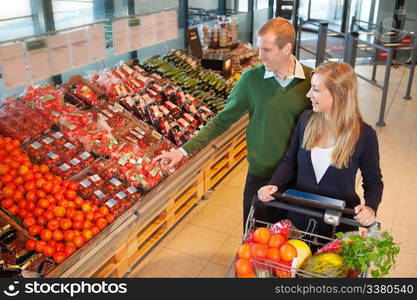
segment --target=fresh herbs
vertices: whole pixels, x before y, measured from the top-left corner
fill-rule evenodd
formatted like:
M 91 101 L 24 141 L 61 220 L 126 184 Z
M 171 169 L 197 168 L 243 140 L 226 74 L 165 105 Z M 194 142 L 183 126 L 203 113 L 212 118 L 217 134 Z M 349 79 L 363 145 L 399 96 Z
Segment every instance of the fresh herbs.
M 342 239 L 342 243 L 341 254 L 345 260 L 346 266 L 350 269 L 356 269 L 365 272 L 369 266 L 369 269 L 372 277 L 377 278 L 388 274 L 390 270 L 395 264 L 395 259 L 399 252 L 399 247 L 393 240 L 392 236 L 390 236 L 388 232 L 383 232 L 375 237 L 363 236 L 359 233 L 348 233 L 346 234 L 337 232 L 336 237 Z

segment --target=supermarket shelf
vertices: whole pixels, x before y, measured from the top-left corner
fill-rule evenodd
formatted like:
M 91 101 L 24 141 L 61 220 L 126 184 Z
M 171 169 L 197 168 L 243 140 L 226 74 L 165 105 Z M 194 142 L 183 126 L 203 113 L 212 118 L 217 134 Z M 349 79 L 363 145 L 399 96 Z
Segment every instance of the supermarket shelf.
M 245 135 L 249 117 L 245 115 L 225 133 L 217 138 L 211 143 L 202 149 L 179 169 L 154 188 L 139 201 L 84 246 L 49 273 L 46 277 L 121 277 L 143 257 L 203 196 L 207 191 L 224 178 L 227 173 L 246 156 L 246 148 Z

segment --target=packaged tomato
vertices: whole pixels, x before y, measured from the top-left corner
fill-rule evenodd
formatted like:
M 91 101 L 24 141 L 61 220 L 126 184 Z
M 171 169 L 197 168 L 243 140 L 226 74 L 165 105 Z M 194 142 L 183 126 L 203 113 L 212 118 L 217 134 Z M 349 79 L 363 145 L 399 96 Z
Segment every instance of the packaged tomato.
M 77 157 L 72 158 L 74 159 L 69 160 L 68 164 L 71 166 L 72 172 L 74 175 L 79 173 L 80 172 L 84 169 L 84 167 L 81 162 Z
M 26 144 L 23 148 L 30 157 L 37 161 L 40 161 L 45 156 L 47 152 L 45 148 L 42 144 L 37 141 L 32 142 L 34 143 Z
M 120 205 L 116 199 L 112 198 L 110 198 L 105 204 L 109 209 L 110 213 L 115 214 L 113 215 L 118 216 L 119 208 L 120 210 Z
M 79 191 L 80 195 L 84 198 L 88 198 L 91 193 L 92 193 L 95 188 L 91 181 L 87 178 L 86 178 L 79 182 L 80 183 L 78 191 Z
M 62 149 L 65 153 L 66 157 L 74 157 L 76 154 L 78 150 L 78 149 L 73 143 L 69 142 L 68 142 L 66 143 L 65 143 Z
M 71 166 L 66 163 L 64 163 L 58 166 L 53 166 L 51 167 L 52 173 L 54 173 L 59 176 L 60 176 L 64 179 L 68 179 L 69 178 L 75 174 L 73 168 L 72 170 Z
M 59 131 L 54 132 L 50 133 L 50 137 L 54 139 L 56 144 L 63 146 L 67 141 L 63 134 Z
M 94 158 L 90 152 L 84 151 L 77 155 L 76 158 L 80 161 L 82 168 L 84 168 L 88 167 L 93 163 L 94 159 Z
M 97 174 L 94 174 L 90 176 L 89 175 L 89 179 L 95 186 L 100 187 L 104 184 L 104 180 Z
M 107 201 L 108 197 L 102 190 L 98 189 L 97 188 L 90 196 L 90 200 L 91 200 L 93 204 L 99 205 L 99 206 L 103 204 Z
M 51 166 L 59 164 L 62 160 L 62 158 L 54 152 L 48 152 L 44 158 L 42 159 L 43 163 L 49 166 Z
M 130 186 L 124 190 L 124 191 L 130 199 L 130 201 L 135 202 L 139 200 L 141 196 L 142 196 L 140 192 L 135 186 L 132 185 Z
M 118 192 L 123 188 L 123 182 L 118 179 L 117 177 L 112 177 L 107 183 L 104 188 L 105 190 L 108 194 L 114 195 Z

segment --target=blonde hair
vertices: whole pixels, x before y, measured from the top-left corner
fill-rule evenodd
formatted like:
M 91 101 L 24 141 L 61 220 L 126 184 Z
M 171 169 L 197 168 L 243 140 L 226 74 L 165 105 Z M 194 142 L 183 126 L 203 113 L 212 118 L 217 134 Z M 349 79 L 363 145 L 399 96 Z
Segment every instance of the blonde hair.
M 295 30 L 293 26 L 290 21 L 281 17 L 277 17 L 269 20 L 260 28 L 258 32 L 258 36 L 262 36 L 268 33 L 273 33 L 276 37 L 276 43 L 279 49 L 281 49 L 290 42 L 293 48 L 295 41 Z
M 329 91 L 333 98 L 332 114 L 336 121 L 336 145 L 333 151 L 331 164 L 337 168 L 347 167 L 356 145 L 359 138 L 362 119 L 359 108 L 357 89 L 357 78 L 353 69 L 350 65 L 343 63 L 331 62 L 327 62 L 320 65 L 312 72 L 312 76 L 315 74 L 320 74 L 325 86 Z M 319 143 L 319 142 L 325 135 L 325 117 L 323 112 L 313 113 L 308 122 L 305 131 L 302 147 L 306 149 L 310 150 Z

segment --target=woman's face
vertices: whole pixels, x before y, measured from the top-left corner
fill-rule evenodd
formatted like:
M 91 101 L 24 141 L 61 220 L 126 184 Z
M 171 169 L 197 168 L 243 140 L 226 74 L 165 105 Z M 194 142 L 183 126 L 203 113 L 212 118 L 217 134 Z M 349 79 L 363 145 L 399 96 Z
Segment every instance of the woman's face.
M 322 112 L 331 116 L 333 103 L 333 98 L 330 92 L 326 87 L 323 79 L 323 75 L 317 73 L 312 75 L 311 82 L 311 88 L 306 96 L 312 101 L 313 111 L 316 112 Z

